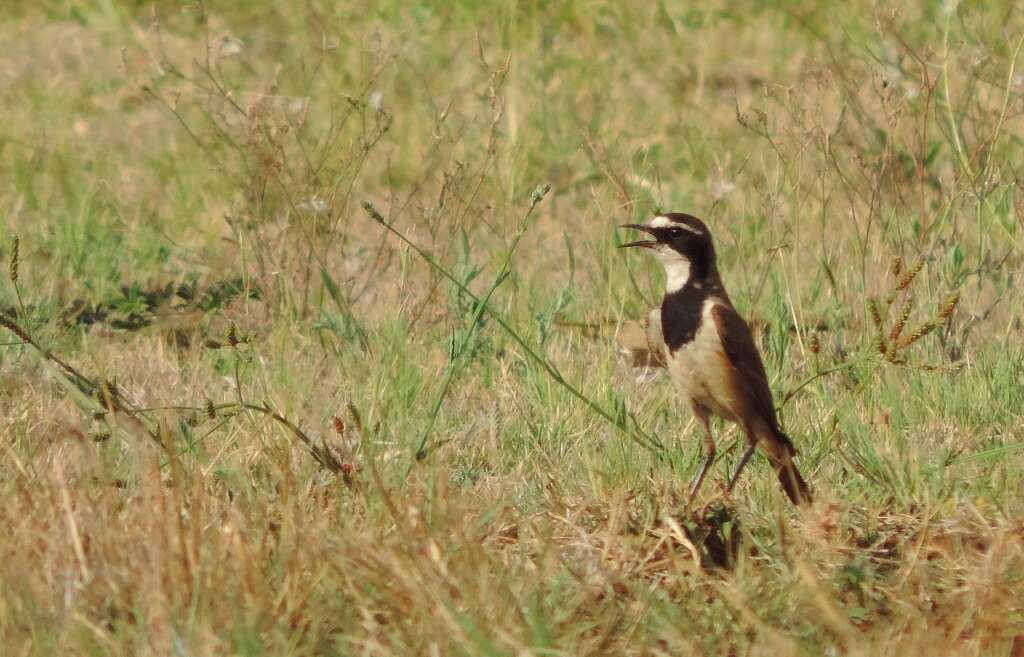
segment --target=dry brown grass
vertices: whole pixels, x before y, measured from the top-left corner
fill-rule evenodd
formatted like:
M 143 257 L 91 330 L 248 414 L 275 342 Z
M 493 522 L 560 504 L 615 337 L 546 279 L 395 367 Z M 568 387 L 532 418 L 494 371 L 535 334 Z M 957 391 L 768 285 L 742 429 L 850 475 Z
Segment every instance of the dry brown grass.
M 0 195 L 18 251 L 3 243 L 8 272 L 0 302 L 7 340 L 0 358 L 0 560 L 0 642 L 15 655 L 565 655 L 1024 655 L 1024 464 L 1021 270 L 1021 13 L 1008 5 L 906 8 L 734 5 L 634 7 L 617 3 L 428 7 L 311 2 L 299 9 L 233 2 L 205 8 L 88 2 L 19 7 L 0 28 L 0 108 L 8 125 L 0 135 Z M 729 287 L 758 333 L 787 429 L 796 439 L 818 502 L 805 513 L 788 508 L 757 461 L 731 498 L 713 478 L 691 505 L 682 488 L 700 455 L 666 381 L 619 361 L 612 336 L 658 297 L 655 270 L 616 253 L 614 226 L 659 208 L 694 211 L 712 224 Z M 720 430 L 723 461 L 735 460 L 737 436 Z

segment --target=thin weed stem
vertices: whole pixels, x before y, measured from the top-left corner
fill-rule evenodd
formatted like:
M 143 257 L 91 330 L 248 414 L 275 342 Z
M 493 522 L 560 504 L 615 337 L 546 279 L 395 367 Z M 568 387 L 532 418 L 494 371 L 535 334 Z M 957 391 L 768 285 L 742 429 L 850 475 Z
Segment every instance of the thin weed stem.
M 664 455 L 665 447 L 658 439 L 638 429 L 634 430 L 621 418 L 617 418 L 595 401 L 588 397 L 577 387 L 565 379 L 557 367 L 530 345 L 526 341 L 500 314 L 488 305 L 431 256 L 397 229 L 388 224 L 372 204 L 364 201 L 363 206 L 370 216 L 407 245 L 431 267 L 451 282 L 483 308 L 524 351 L 528 357 L 542 368 L 552 379 L 603 419 L 639 445 L 659 457 Z

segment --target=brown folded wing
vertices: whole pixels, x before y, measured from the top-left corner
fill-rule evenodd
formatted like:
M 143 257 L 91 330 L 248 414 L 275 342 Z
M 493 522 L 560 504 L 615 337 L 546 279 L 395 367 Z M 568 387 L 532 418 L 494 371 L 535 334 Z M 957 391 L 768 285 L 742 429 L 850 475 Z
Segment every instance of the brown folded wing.
M 763 363 L 747 324 L 731 306 L 718 303 L 711 311 L 718 331 L 718 335 L 734 372 L 734 385 L 744 393 L 751 408 L 775 430 L 778 426 L 771 393 Z

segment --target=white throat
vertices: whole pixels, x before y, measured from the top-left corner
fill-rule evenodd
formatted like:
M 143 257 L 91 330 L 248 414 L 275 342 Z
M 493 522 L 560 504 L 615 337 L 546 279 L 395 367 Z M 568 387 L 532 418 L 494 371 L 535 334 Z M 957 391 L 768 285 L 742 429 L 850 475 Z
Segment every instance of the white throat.
M 656 248 L 657 255 L 661 261 L 666 272 L 666 294 L 674 293 L 682 289 L 690 279 L 691 269 L 690 262 L 675 251 L 666 246 L 662 245 Z M 654 216 L 648 223 L 649 226 L 657 228 L 674 226 L 693 233 L 699 232 L 686 225 L 675 222 L 665 216 Z
M 686 259 L 681 257 L 674 252 L 660 256 L 666 273 L 666 294 L 677 292 L 683 288 L 690 279 L 691 269 L 690 262 Z

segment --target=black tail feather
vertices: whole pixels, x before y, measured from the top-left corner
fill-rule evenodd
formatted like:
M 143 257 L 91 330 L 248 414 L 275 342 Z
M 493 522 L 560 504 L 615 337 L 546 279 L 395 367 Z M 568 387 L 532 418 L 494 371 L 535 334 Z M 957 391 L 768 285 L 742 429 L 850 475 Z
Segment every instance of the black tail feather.
M 773 467 L 776 472 L 783 490 L 794 505 L 809 504 L 813 501 L 809 488 L 793 461 L 792 457 L 796 455 L 797 451 L 789 436 L 776 427 L 773 433 L 776 440 L 783 448 L 784 454 L 780 455 L 777 450 L 770 450 L 776 453 L 769 457 Z
M 790 457 L 777 464 L 773 464 L 782 487 L 787 496 L 793 504 L 797 505 L 806 504 L 810 504 L 813 500 L 808 486 Z

